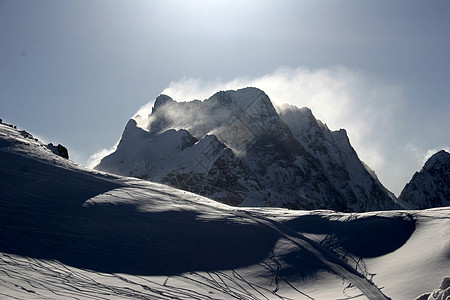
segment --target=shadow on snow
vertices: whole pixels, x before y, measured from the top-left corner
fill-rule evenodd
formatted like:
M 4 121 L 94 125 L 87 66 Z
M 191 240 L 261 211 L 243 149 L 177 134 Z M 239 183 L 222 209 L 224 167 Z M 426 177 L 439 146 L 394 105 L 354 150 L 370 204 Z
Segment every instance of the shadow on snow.
M 137 206 L 130 204 L 93 204 L 82 206 L 85 202 L 95 196 L 120 187 L 119 184 L 85 172 L 68 170 L 43 162 L 8 153 L 2 153 L 0 166 L 0 251 L 25 256 L 44 259 L 54 259 L 75 267 L 110 273 L 116 272 L 145 275 L 170 275 L 193 271 L 211 271 L 223 269 L 232 269 L 260 262 L 268 256 L 279 236 L 275 231 L 266 226 L 249 223 L 237 223 L 230 219 L 200 220 L 198 211 L 177 211 L 147 212 L 139 211 Z
M 305 215 L 283 223 L 288 227 L 302 233 L 321 234 L 326 234 L 328 241 L 332 240 L 335 247 L 340 247 L 346 251 L 362 258 L 376 257 L 384 255 L 394 251 L 406 243 L 414 231 L 416 226 L 416 222 L 410 215 L 400 215 L 393 217 L 372 216 L 362 217 L 355 219 L 333 221 L 318 215 Z

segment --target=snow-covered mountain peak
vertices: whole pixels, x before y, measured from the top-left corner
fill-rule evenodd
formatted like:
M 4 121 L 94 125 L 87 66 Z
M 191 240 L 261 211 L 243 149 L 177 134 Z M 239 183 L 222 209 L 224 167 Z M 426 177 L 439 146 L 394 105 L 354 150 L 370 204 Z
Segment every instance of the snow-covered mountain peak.
M 305 130 L 309 132 L 318 130 L 319 121 L 315 118 L 311 110 L 311 109 L 305 107 L 301 108 L 291 105 L 283 104 L 279 109 L 279 114 L 282 118 L 285 123 L 290 127 L 293 133 L 296 138 L 304 134 Z
M 133 119 L 130 119 L 127 123 L 124 130 L 124 133 L 133 132 L 137 126 L 137 121 Z
M 372 206 L 372 209 L 385 209 L 398 207 L 393 201 L 395 198 L 378 180 L 374 172 L 369 172 L 365 166 L 360 160 L 350 143 L 347 133 L 343 128 L 337 131 L 332 131 L 323 123 L 315 118 L 312 112 L 309 108 L 300 108 L 290 105 L 284 105 L 279 108 L 279 113 L 283 122 L 289 126 L 293 135 L 300 143 L 309 152 L 316 158 L 332 183 L 344 194 L 348 201 L 347 206 L 354 206 L 354 210 L 362 210 L 361 204 L 367 208 Z
M 160 94 L 155 100 L 154 105 L 152 109 L 152 113 L 156 112 L 157 108 L 163 106 L 168 103 L 172 103 L 176 102 L 169 96 L 164 94 Z
M 440 150 L 440 151 L 431 156 L 426 162 L 423 168 L 425 170 L 440 169 L 444 168 L 449 169 L 450 167 L 450 153 L 449 153 L 444 150 Z
M 130 145 L 143 142 L 144 144 L 152 142 L 154 139 L 158 139 L 158 142 L 162 148 L 167 144 L 171 144 L 175 141 L 180 142 L 179 144 L 174 144 L 178 149 L 186 148 L 187 144 L 191 145 L 198 141 L 185 129 L 169 129 L 163 132 L 156 134 L 151 134 L 147 131 L 139 127 L 135 119 L 130 119 L 127 124 L 122 135 L 122 138 L 118 145 Z
M 402 191 L 399 197 L 399 201 L 404 208 L 413 209 L 420 209 L 450 205 L 450 154 L 443 150 L 441 150 L 429 158 L 420 172 L 416 172 L 409 183 L 405 187 Z
M 232 204 L 282 206 L 293 208 L 323 208 L 358 211 L 395 208 L 394 202 L 380 182 L 369 174 L 352 147 L 344 130 L 334 132 L 329 130 L 325 124 L 315 118 L 310 109 L 284 105 L 277 111 L 266 94 L 262 90 L 250 87 L 237 90 L 219 91 L 204 101 L 177 102 L 165 94 L 156 99 L 152 112 L 144 123 L 139 116 L 129 122 L 116 152 L 103 159 L 98 169 L 124 175 L 141 177 L 165 183 Z
M 313 117 L 313 114 L 311 109 L 307 107 L 302 107 L 300 108 L 294 105 L 293 105 L 285 103 L 280 106 L 277 107 L 277 112 L 280 114 L 294 113 L 298 111 L 305 115 L 310 115 L 308 116 Z
M 216 93 L 204 102 L 214 103 L 213 106 L 215 105 L 227 107 L 232 108 L 238 108 L 244 110 L 246 110 L 258 103 L 257 105 L 266 107 L 267 108 L 272 108 L 272 112 L 276 112 L 269 98 L 265 93 L 265 92 L 257 88 L 251 87 L 247 87 L 242 89 L 234 90 L 220 91 Z
M 279 117 L 269 98 L 263 91 L 256 88 L 245 88 L 237 90 L 220 91 L 203 101 L 196 100 L 187 102 L 177 102 L 166 95 L 160 95 L 156 100 L 151 114 L 146 119 L 139 116 L 134 117 L 140 127 L 153 133 L 160 133 L 170 129 L 187 129 L 195 138 L 200 139 L 209 134 L 217 135 L 218 139 L 236 152 L 245 153 L 247 147 L 259 137 L 275 131 L 279 133 L 284 130 Z
M 284 104 L 278 108 L 278 112 L 281 117 L 285 123 L 287 123 L 293 132 L 294 136 L 302 135 L 306 132 L 313 134 L 313 135 L 323 131 L 329 131 L 327 125 L 323 123 L 314 117 L 312 110 L 306 107 L 300 108 L 288 104 Z M 344 131 L 344 132 L 346 136 L 346 132 Z

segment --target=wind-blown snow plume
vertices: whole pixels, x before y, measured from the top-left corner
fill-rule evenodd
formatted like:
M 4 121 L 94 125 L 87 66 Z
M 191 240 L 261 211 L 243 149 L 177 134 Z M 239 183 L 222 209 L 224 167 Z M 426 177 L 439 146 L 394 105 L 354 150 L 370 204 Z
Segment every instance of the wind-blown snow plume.
M 202 80 L 190 78 L 184 78 L 179 81 L 173 82 L 163 92 L 178 101 L 187 101 L 195 99 L 205 99 L 219 90 L 237 89 L 247 86 L 257 87 L 265 91 L 275 105 L 280 105 L 287 103 L 301 107 L 310 107 L 318 119 L 325 121 L 331 130 L 342 128 L 347 129 L 353 144 L 363 160 L 376 170 L 384 166 L 384 156 L 379 146 L 371 138 L 381 130 L 386 129 L 394 122 L 396 112 L 405 103 L 401 88 L 383 82 L 364 73 L 355 71 L 342 67 L 325 69 L 312 70 L 305 68 L 294 69 L 288 68 L 277 69 L 274 73 L 257 78 L 238 78 L 227 82 L 213 81 L 207 82 Z M 141 108 L 140 113 L 144 112 Z
M 436 153 L 441 150 L 445 150 L 446 152 L 450 153 L 450 147 L 446 146 L 444 146 L 438 149 L 436 148 L 427 150 L 427 152 L 426 153 L 422 155 L 422 165 L 425 164 L 428 159 Z
M 100 163 L 101 159 L 106 156 L 114 152 L 116 147 L 115 145 L 113 148 L 107 149 L 103 149 L 98 152 L 97 152 L 90 156 L 89 160 L 88 165 L 89 168 L 93 168 Z

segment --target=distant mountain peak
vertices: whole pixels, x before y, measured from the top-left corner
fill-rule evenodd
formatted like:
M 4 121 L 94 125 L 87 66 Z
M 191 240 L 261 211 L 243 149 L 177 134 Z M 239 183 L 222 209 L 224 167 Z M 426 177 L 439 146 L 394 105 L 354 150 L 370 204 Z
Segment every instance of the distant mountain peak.
M 269 97 L 265 93 L 265 92 L 257 88 L 252 87 L 242 88 L 243 89 L 233 90 L 219 91 L 208 99 L 204 101 L 208 108 L 212 110 L 219 108 L 225 108 L 231 111 L 235 114 L 243 113 L 257 117 L 273 116 L 276 115 L 276 111 Z
M 156 112 L 157 108 L 163 106 L 167 103 L 172 103 L 176 102 L 169 96 L 164 94 L 160 94 L 155 100 L 154 105 L 152 109 L 152 113 Z
M 426 162 L 420 172 L 416 172 L 409 183 L 405 187 L 402 191 L 399 197 L 399 203 L 409 209 L 421 209 L 444 206 L 450 205 L 450 154 L 444 150 L 441 150 L 430 157 Z
M 445 164 L 450 161 L 450 153 L 444 150 L 441 150 L 431 156 L 426 162 L 423 168 L 427 170 L 434 168 L 436 168 L 443 165 L 447 165 Z

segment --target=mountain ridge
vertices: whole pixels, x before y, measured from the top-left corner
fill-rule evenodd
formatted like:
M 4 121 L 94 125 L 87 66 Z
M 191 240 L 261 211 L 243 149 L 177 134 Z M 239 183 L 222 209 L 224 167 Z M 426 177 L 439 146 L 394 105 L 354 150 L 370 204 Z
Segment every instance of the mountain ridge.
M 194 186 L 202 195 L 218 199 L 211 190 L 217 190 L 211 183 L 216 181 L 218 175 L 235 178 L 228 183 L 239 183 L 241 187 L 237 198 L 233 194 L 233 204 L 313 209 L 325 208 L 343 211 L 361 211 L 399 208 L 386 188 L 366 170 L 350 143 L 344 130 L 333 132 L 315 118 L 309 109 L 296 110 L 291 107 L 291 112 L 282 108 L 277 111 L 266 94 L 257 88 L 244 88 L 239 90 L 221 91 L 202 101 L 177 102 L 167 95 L 158 95 L 150 116 L 136 116 L 136 125 L 147 131 L 149 135 L 157 135 L 172 130 L 185 130 L 194 138 L 201 142 L 206 135 L 214 135 L 233 155 L 221 161 L 222 168 L 229 165 L 242 166 L 236 171 L 229 167 L 225 173 L 209 173 L 219 156 L 211 155 L 215 151 L 214 146 L 207 144 L 202 148 L 192 145 L 186 149 L 177 152 L 173 159 L 179 165 L 169 173 L 161 169 L 152 171 L 161 173 L 159 182 L 166 182 L 184 189 Z M 155 174 L 136 166 L 117 171 L 117 166 L 125 157 L 117 154 L 125 141 L 123 137 L 116 151 L 103 159 L 110 162 L 115 161 L 116 167 L 100 162 L 96 169 L 129 176 L 140 172 L 149 178 L 156 178 Z M 193 147 L 197 147 L 197 162 L 205 168 L 202 175 L 185 157 Z M 191 181 L 178 184 L 173 180 L 163 179 L 174 171 L 178 177 L 197 178 L 196 185 Z M 132 161 L 131 165 L 135 165 L 136 161 L 153 164 L 157 164 L 155 156 L 150 155 L 137 158 L 128 157 L 124 159 Z M 149 151 L 166 151 L 161 145 L 153 144 L 153 149 Z M 228 184 L 228 196 L 232 196 L 232 186 Z M 226 201 L 227 195 L 222 195 L 219 201 Z M 302 125 L 301 122 L 308 122 L 308 126 Z M 305 132 L 305 128 L 315 132 Z
M 441 150 L 430 157 L 419 172 L 415 172 L 412 178 L 406 185 L 402 191 L 398 199 L 399 203 L 406 208 L 411 209 L 422 209 L 435 207 L 448 206 L 450 205 L 450 154 L 444 150 Z

